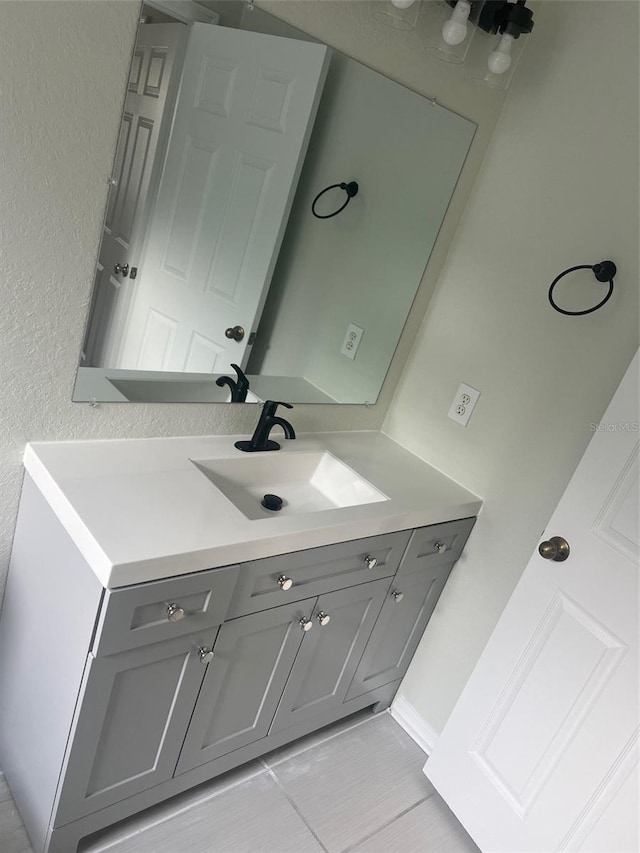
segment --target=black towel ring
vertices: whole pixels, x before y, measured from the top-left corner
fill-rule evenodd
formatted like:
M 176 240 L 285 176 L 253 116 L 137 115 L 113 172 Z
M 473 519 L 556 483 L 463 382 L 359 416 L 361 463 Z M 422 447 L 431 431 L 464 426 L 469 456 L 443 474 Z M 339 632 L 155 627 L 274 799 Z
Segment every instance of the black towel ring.
M 569 268 L 556 277 L 549 288 L 548 296 L 551 306 L 560 313 L 571 316 L 580 316 L 592 313 L 602 307 L 610 298 L 612 294 L 614 286 L 614 278 L 617 272 L 616 264 L 610 260 L 606 260 L 593 265 L 579 265 Z M 591 269 L 597 281 L 603 283 L 609 281 L 609 288 L 607 293 L 603 299 L 593 307 L 582 311 L 570 311 L 560 308 L 555 302 L 553 298 L 553 291 L 557 283 L 566 275 L 580 269 Z
M 313 214 L 316 218 L 323 219 L 331 218 L 335 216 L 345 209 L 351 199 L 358 194 L 359 187 L 357 182 L 352 181 L 347 183 L 343 182 L 331 185 L 322 190 L 315 198 L 312 203 L 311 208 Z M 347 196 L 342 206 L 332 213 L 325 215 L 318 214 L 315 210 L 315 205 L 323 194 L 334 188 L 345 190 Z

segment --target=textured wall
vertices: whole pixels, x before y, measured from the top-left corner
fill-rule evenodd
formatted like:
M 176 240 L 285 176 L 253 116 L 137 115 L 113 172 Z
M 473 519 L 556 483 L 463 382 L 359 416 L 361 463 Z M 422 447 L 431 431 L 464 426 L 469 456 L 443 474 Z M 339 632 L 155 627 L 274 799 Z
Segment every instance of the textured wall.
M 402 693 L 434 728 L 441 729 L 591 436 L 589 424 L 598 421 L 638 345 L 638 201 L 638 2 L 561 2 L 546 3 L 519 68 L 494 137 L 384 428 L 395 438 L 486 500 L 464 555 L 453 572 L 402 687 Z M 554 277 L 568 267 L 611 257 L 619 264 L 613 299 L 600 311 L 585 317 L 565 317 L 551 310 L 546 291 Z M 593 305 L 604 294 L 590 273 L 572 278 L 557 299 L 575 308 Z M 461 380 L 480 390 L 482 395 L 466 430 L 445 417 Z M 601 49 L 615 43 L 615 51 Z
M 138 9 L 137 2 L 3 1 L 0 34 L 0 85 L 2 113 L 0 124 L 0 186 L 2 197 L 0 252 L 2 307 L 0 314 L 0 592 L 9 554 L 21 481 L 21 454 L 27 440 L 44 440 L 250 432 L 256 417 L 254 406 L 106 404 L 95 409 L 70 401 L 88 303 L 106 193 L 106 181 L 113 156 L 128 60 L 133 43 Z M 479 92 L 445 69 L 432 74 L 419 42 L 389 30 L 372 29 L 370 4 L 319 1 L 264 3 L 278 15 L 420 91 L 432 94 L 482 125 L 442 233 L 451 236 L 503 101 L 493 92 Z M 293 421 L 298 430 L 377 428 L 382 420 L 444 253 L 436 246 L 422 292 L 377 407 L 296 407 Z

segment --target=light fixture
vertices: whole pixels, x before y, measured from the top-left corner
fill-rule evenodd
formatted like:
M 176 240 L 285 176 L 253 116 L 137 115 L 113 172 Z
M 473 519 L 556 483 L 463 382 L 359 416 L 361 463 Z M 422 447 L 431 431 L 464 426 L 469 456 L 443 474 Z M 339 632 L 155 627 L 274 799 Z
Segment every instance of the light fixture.
M 498 37 L 483 61 L 481 68 L 475 67 L 478 53 L 474 48 L 468 74 L 475 80 L 493 87 L 507 88 L 513 75 L 522 51 L 523 41 L 520 37 L 533 31 L 533 13 L 526 6 L 526 0 L 418 0 L 392 0 L 386 6 L 397 13 L 421 6 L 420 21 L 421 38 L 428 52 L 446 61 L 461 63 L 466 60 L 474 34 L 478 29 Z
M 486 32 L 498 36 L 498 40 L 489 54 L 486 67 L 479 73 L 475 75 L 475 79 L 492 87 L 507 88 L 513 75 L 522 51 L 523 41 L 518 41 L 522 35 L 530 33 L 534 28 L 533 13 L 525 6 L 526 0 L 517 0 L 513 3 L 506 0 L 487 0 L 478 19 L 478 26 Z
M 456 46 L 462 43 L 468 35 L 468 27 L 467 23 L 471 9 L 471 4 L 470 0 L 458 0 L 449 19 L 443 24 L 442 31 L 442 37 L 446 44 L 452 46 Z
M 483 0 L 423 0 L 423 11 L 421 21 L 425 25 L 421 28 L 426 49 L 430 53 L 446 61 L 457 63 L 464 62 L 472 40 L 479 15 L 484 4 Z

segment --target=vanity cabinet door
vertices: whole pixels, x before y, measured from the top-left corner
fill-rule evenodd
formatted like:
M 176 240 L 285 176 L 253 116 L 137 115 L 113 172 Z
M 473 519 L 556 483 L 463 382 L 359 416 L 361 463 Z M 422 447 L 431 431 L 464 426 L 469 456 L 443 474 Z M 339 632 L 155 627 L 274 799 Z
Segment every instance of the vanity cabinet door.
M 397 576 L 390 588 L 380 614 L 346 696 L 347 701 L 365 693 L 402 678 L 406 672 L 453 566 L 452 562 L 425 570 Z
M 359 661 L 382 606 L 390 584 L 389 579 L 383 579 L 318 597 L 311 617 L 313 628 L 306 633 L 270 730 L 276 732 L 309 719 L 342 703 Z M 330 619 L 323 625 L 327 615 Z
M 171 779 L 205 671 L 199 652 L 200 647 L 213 645 L 217 629 L 208 632 L 190 635 L 105 657 L 90 656 L 78 703 L 79 713 L 71 734 L 70 748 L 55 823 L 59 826 Z
M 182 773 L 266 736 L 275 711 L 304 635 L 300 621 L 309 619 L 316 599 L 287 605 L 226 622 L 220 630 L 214 649 L 214 657 L 208 668 L 178 764 L 177 773 Z

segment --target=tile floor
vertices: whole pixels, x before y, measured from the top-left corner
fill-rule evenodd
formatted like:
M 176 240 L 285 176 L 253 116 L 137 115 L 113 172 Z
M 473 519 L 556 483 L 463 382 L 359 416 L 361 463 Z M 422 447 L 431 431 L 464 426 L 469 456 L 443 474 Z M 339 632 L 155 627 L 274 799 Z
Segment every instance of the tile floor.
M 258 853 L 453 853 L 479 853 L 478 849 L 421 772 L 426 756 L 387 713 L 375 716 L 367 711 L 279 750 L 173 800 L 170 805 L 159 806 L 102 833 L 80 846 L 85 853 Z M 0 776 L 0 852 L 5 853 L 33 853 L 4 780 Z

